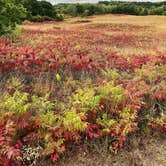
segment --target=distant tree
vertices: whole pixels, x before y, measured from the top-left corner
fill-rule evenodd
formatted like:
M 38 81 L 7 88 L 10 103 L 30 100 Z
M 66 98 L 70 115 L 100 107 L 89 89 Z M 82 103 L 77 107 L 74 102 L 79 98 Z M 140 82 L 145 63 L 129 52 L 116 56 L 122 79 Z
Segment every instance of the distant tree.
M 23 0 L 24 7 L 27 9 L 28 13 L 32 15 L 33 16 L 40 15 L 38 14 L 42 12 L 42 11 L 40 3 L 36 0 Z
M 95 6 L 94 4 L 95 10 L 95 14 L 105 14 L 106 12 L 106 5 L 102 4 L 96 4 Z
M 81 15 L 85 12 L 84 11 L 83 5 L 79 4 L 76 4 L 76 8 L 77 12 L 76 10 L 77 14 L 77 15 Z
M 99 1 L 98 3 L 100 4 L 109 5 L 111 3 L 107 1 Z
M 88 16 L 96 14 L 103 14 L 107 13 L 120 14 L 140 15 L 146 15 L 150 14 L 159 15 L 165 15 L 166 13 L 166 2 L 153 3 L 149 2 L 128 2 L 110 1 L 101 1 L 101 2 L 94 4 L 84 3 L 86 4 L 59 4 L 54 6 L 57 12 L 58 13 L 66 15 L 75 16 Z
M 139 15 L 145 15 L 143 16 L 148 15 L 148 9 L 146 8 L 142 8 L 140 12 L 139 11 Z
M 40 9 L 39 14 L 43 16 L 45 16 L 54 17 L 56 13 L 55 12 L 54 8 L 52 4 L 46 1 L 42 1 L 37 3 L 41 4 L 40 5 Z
M 50 19 L 50 21 L 55 19 L 56 20 L 63 20 L 62 16 L 61 14 L 57 15 L 56 9 L 50 2 L 46 1 L 30 0 L 23 0 L 24 7 L 26 8 L 28 13 L 27 18 L 28 20 L 33 21 L 41 21 L 39 22 L 45 21 L 49 21 Z
M 90 5 L 89 10 L 89 15 L 94 15 L 95 13 L 95 6 L 94 5 Z
M 156 8 L 157 7 L 152 7 L 149 12 L 149 14 L 154 15 L 164 15 L 164 12 L 166 12 L 166 6 L 164 5 L 161 6 Z
M 77 16 L 77 9 L 75 5 L 73 4 L 69 4 L 71 5 L 68 5 L 65 11 L 65 14 L 73 16 Z
M 89 16 L 90 14 L 89 10 L 87 8 L 82 15 L 83 16 Z

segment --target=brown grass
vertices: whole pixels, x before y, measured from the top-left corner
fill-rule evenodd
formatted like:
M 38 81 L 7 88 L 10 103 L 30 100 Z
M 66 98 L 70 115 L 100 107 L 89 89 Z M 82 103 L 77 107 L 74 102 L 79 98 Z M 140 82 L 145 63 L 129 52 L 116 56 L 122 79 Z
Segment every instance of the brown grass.
M 68 150 L 67 154 L 57 163 L 50 163 L 46 160 L 38 164 L 41 166 L 75 166 L 165 166 L 166 164 L 166 140 L 165 142 L 166 137 L 164 134 L 160 134 L 157 132 L 152 133 L 151 131 L 151 133 L 144 135 L 139 135 L 131 136 L 126 142 L 124 148 L 120 151 L 113 155 L 110 147 L 106 140 L 98 141 L 94 140 L 85 142 L 83 145 L 78 145 L 80 144 L 73 146 L 72 144 L 72 149 Z

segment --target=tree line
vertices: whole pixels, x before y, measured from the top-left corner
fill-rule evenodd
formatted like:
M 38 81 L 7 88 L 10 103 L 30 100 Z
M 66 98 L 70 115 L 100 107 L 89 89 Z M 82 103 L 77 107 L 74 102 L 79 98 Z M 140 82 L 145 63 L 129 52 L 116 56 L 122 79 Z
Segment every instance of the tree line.
M 164 2 L 153 3 L 149 2 L 126 2 L 104 1 L 94 4 L 87 3 L 81 4 L 66 4 L 60 3 L 62 4 L 53 5 L 49 2 L 47 1 L 29 0 L 0 0 L 0 35 L 7 33 L 11 33 L 15 28 L 16 24 L 18 24 L 25 20 L 33 21 L 34 22 L 51 21 L 56 20 L 61 21 L 65 18 L 68 17 L 85 16 L 89 16 L 97 14 L 108 14 L 110 13 L 115 14 L 119 14 L 142 15 L 166 15 L 166 1 Z
M 66 15 L 75 17 L 76 16 L 90 16 L 96 14 L 110 14 L 108 13 L 117 14 L 121 14 L 140 15 L 166 15 L 166 1 L 164 2 L 153 3 L 151 2 L 125 2 L 109 1 L 111 2 L 105 1 L 101 1 L 101 2 L 94 4 L 84 3 L 86 4 L 59 4 L 54 6 L 56 11 L 64 16 L 66 16 Z

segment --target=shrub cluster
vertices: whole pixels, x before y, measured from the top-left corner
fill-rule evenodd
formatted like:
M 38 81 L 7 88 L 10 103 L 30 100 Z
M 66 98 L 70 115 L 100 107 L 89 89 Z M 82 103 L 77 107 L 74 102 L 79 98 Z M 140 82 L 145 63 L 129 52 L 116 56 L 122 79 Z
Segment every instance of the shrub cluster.
M 2 165 L 5 163 L 9 165 L 13 163 L 16 165 L 20 165 L 23 163 L 33 163 L 38 161 L 38 159 L 43 158 L 50 157 L 53 161 L 57 161 L 61 155 L 62 156 L 65 151 L 65 147 L 72 142 L 78 142 L 83 139 L 87 138 L 92 139 L 96 139 L 104 137 L 109 137 L 112 141 L 111 145 L 113 150 L 116 150 L 122 147 L 127 135 L 141 128 L 139 126 L 147 127 L 148 126 L 164 131 L 166 130 L 165 121 L 165 93 L 160 88 L 159 92 L 155 92 L 154 87 L 151 87 L 156 78 L 157 79 L 164 74 L 161 67 L 147 67 L 136 71 L 136 75 L 134 79 L 126 84 L 126 83 L 118 84 L 121 74 L 116 70 L 112 70 L 103 73 L 105 80 L 99 79 L 95 85 L 92 81 L 89 85 L 85 83 L 80 87 L 73 84 L 75 80 L 61 80 L 61 76 L 57 73 L 54 77 L 55 89 L 60 88 L 61 97 L 55 95 L 53 91 L 49 91 L 43 95 L 39 92 L 42 92 L 35 86 L 39 83 L 25 85 L 25 79 L 21 80 L 20 78 L 14 77 L 7 82 L 6 87 L 7 91 L 3 93 L 0 98 L 0 161 Z M 151 70 L 153 73 L 147 76 L 146 70 Z M 157 71 L 161 71 L 161 74 L 155 78 Z M 64 99 L 60 98 L 64 95 L 69 93 Z M 32 155 L 27 153 L 27 151 L 33 151 Z M 146 80 L 143 82 L 140 81 L 146 76 Z M 42 87 L 37 87 L 44 89 L 42 85 L 37 85 Z M 159 80 L 160 87 L 163 87 Z M 45 86 L 50 86 L 46 82 Z M 112 81 L 108 81 L 110 77 Z M 149 87 L 148 91 L 144 88 L 148 88 Z M 65 88 L 68 92 L 64 91 Z M 151 80 L 151 85 L 149 83 Z
M 46 16 L 42 16 L 38 15 L 36 16 L 32 16 L 29 20 L 33 22 L 39 22 L 50 21 L 54 21 L 54 19 L 50 17 Z
M 15 29 L 16 25 L 16 24 L 20 23 L 25 19 L 26 15 L 26 11 L 22 4 L 15 0 L 0 0 L 0 36 L 6 33 L 10 33 Z

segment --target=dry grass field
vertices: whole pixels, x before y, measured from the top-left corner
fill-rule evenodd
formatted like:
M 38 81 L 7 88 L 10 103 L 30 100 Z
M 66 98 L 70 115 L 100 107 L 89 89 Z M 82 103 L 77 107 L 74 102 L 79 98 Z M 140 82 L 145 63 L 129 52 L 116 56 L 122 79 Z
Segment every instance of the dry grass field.
M 161 54 L 165 54 L 166 50 L 166 16 L 140 16 L 118 15 L 100 15 L 96 16 L 93 16 L 85 18 L 74 18 L 68 19 L 64 22 L 50 23 L 39 23 L 31 25 L 24 25 L 20 27 L 24 29 L 44 31 L 56 30 L 60 33 L 53 37 L 54 38 L 60 36 L 62 31 L 66 31 L 65 37 L 72 37 L 73 33 L 78 31 L 84 33 L 91 33 L 88 40 L 93 40 L 93 38 L 98 38 L 103 36 L 103 37 L 112 38 L 112 43 L 102 43 L 103 49 L 114 51 L 124 55 L 133 54 L 156 54 L 156 52 L 160 52 Z M 40 40 L 41 36 L 36 36 L 35 40 Z M 48 34 L 47 38 L 50 35 Z M 50 36 L 52 39 L 52 35 Z M 73 36 L 73 40 L 75 39 Z

